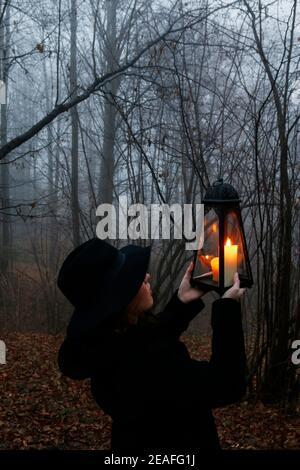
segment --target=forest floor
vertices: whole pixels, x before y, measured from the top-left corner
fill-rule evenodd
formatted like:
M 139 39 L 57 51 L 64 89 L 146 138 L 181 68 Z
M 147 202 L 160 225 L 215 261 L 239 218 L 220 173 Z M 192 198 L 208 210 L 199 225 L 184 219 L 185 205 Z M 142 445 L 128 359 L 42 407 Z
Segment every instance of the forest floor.
M 57 368 L 56 361 L 57 351 L 64 337 L 30 333 L 10 333 L 1 338 L 5 341 L 7 349 L 7 365 L 0 365 L 0 449 L 49 449 L 53 448 L 64 449 L 109 449 L 111 421 L 97 406 L 92 399 L 89 388 L 89 381 L 76 382 L 62 377 Z M 295 416 L 285 416 L 282 410 L 275 406 L 266 406 L 261 403 L 243 402 L 214 411 L 222 447 L 233 449 L 300 449 L 300 412 Z M 193 358 L 208 359 L 210 353 L 209 338 L 199 338 L 191 336 L 183 336 L 182 339 L 186 344 Z

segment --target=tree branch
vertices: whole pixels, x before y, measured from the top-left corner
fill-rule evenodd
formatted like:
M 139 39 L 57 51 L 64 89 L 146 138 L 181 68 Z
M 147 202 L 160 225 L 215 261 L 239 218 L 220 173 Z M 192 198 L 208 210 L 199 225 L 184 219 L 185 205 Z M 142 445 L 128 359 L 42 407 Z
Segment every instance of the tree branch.
M 22 134 L 12 139 L 0 148 L 0 160 L 4 159 L 10 152 L 29 140 L 62 113 L 69 111 L 72 107 L 86 100 L 94 93 L 101 88 L 108 82 L 120 76 L 125 71 L 132 67 L 149 49 L 163 40 L 170 34 L 176 33 L 193 26 L 207 18 L 218 11 L 238 3 L 238 1 L 235 1 L 226 5 L 222 5 L 214 9 L 202 16 L 197 17 L 195 20 L 190 21 L 187 25 L 174 28 L 176 24 L 182 18 L 178 18 L 172 22 L 165 32 L 150 42 L 139 51 L 133 58 L 133 59 L 118 68 L 120 69 L 107 73 L 100 77 L 98 77 L 87 87 L 83 93 L 71 97 L 69 96 L 62 102 L 54 107 L 52 111 L 45 116 L 28 130 Z

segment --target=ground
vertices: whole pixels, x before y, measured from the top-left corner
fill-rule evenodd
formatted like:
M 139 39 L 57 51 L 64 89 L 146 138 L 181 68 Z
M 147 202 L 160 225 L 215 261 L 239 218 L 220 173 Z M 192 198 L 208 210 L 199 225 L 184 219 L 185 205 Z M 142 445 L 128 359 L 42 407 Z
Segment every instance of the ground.
M 63 338 L 61 335 L 54 336 L 42 334 L 20 333 L 11 333 L 0 337 L 5 341 L 7 348 L 7 365 L 0 365 L 0 449 L 49 449 L 53 448 L 64 449 L 109 449 L 111 421 L 93 401 L 89 389 L 89 381 L 76 382 L 62 377 L 57 368 L 56 355 Z M 214 411 L 222 447 L 234 449 L 300 449 L 300 416 L 287 416 L 277 407 L 243 401 L 238 404 Z M 185 335 L 182 339 L 187 345 L 193 358 L 209 359 L 209 338 L 199 338 Z

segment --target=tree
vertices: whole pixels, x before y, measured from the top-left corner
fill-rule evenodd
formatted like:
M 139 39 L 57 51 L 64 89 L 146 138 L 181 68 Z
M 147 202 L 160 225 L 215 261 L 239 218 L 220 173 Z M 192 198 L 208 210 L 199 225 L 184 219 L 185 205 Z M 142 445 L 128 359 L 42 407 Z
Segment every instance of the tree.
M 78 192 L 78 167 L 79 163 L 78 150 L 78 121 L 77 108 L 76 105 L 71 108 L 71 126 L 72 130 L 71 157 L 72 166 L 71 183 L 71 204 L 73 228 L 73 243 L 76 248 L 80 243 L 80 218 Z M 70 97 L 76 100 L 77 94 L 77 75 L 76 46 L 77 16 L 77 0 L 71 0 L 71 14 L 70 18 L 71 28 L 71 45 L 70 68 Z
M 262 5 L 259 1 L 259 16 L 256 15 L 249 1 L 244 1 L 250 20 L 257 51 L 269 81 L 276 111 L 278 136 L 280 149 L 280 166 L 278 239 L 275 304 L 273 330 L 270 335 L 270 355 L 266 370 L 264 392 L 267 400 L 276 400 L 285 397 L 290 379 L 290 374 L 294 371 L 288 366 L 289 360 L 289 328 L 291 317 L 291 300 L 289 295 L 291 284 L 292 236 L 292 212 L 293 202 L 289 172 L 289 136 L 299 117 L 290 123 L 288 119 L 289 112 L 290 70 L 292 66 L 297 2 L 293 2 L 291 13 L 283 43 L 284 52 L 279 68 L 284 67 L 284 72 L 279 85 L 278 80 L 278 75 L 273 72 L 268 58 L 264 49 L 262 37 L 257 28 L 261 25 L 262 17 L 261 13 Z
M 103 124 L 104 128 L 103 141 L 101 160 L 99 186 L 99 203 L 112 203 L 113 199 L 114 165 L 114 151 L 116 128 L 116 109 L 114 101 L 120 81 L 118 77 L 108 82 L 104 88 L 104 98 L 105 102 L 104 107 Z M 106 0 L 107 21 L 104 50 L 104 56 L 106 60 L 106 73 L 113 73 L 118 67 L 117 43 L 116 20 L 117 8 L 118 0 Z
M 9 28 L 10 22 L 10 8 L 9 1 L 4 2 L 0 1 L 0 12 L 1 16 L 0 27 L 0 77 L 5 87 L 5 103 L 0 105 L 1 107 L 1 118 L 0 137 L 1 147 L 7 143 L 7 117 L 8 75 L 8 63 L 10 32 Z M 0 253 L 0 270 L 5 273 L 9 265 L 11 258 L 11 247 L 12 243 L 11 234 L 11 220 L 8 214 L 10 203 L 10 179 L 9 166 L 4 158 L 1 167 L 1 204 L 4 209 L 1 222 Z

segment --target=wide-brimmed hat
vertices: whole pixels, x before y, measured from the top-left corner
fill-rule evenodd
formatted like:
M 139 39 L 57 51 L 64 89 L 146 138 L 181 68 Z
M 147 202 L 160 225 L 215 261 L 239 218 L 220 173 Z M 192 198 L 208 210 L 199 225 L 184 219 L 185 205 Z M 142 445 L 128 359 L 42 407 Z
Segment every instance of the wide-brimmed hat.
M 74 249 L 65 259 L 59 272 L 57 283 L 62 292 L 75 308 L 67 329 L 67 337 L 79 337 L 85 335 L 107 318 L 122 312 L 136 295 L 144 280 L 150 259 L 151 247 L 144 247 L 133 245 L 127 245 L 119 250 L 108 243 L 97 238 L 93 238 Z

